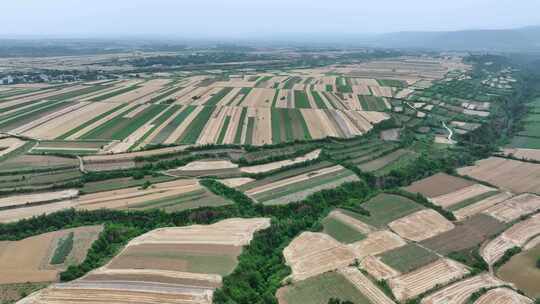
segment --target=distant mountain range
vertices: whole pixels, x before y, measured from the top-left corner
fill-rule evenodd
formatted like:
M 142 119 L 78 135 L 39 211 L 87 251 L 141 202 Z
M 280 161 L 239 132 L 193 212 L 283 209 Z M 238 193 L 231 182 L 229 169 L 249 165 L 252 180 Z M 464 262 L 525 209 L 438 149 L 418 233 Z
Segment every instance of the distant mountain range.
M 400 32 L 377 35 L 362 39 L 364 43 L 374 46 L 393 48 L 416 48 L 421 49 L 454 50 L 489 51 L 540 51 L 540 25 L 514 29 L 492 30 L 471 30 L 440 32 Z

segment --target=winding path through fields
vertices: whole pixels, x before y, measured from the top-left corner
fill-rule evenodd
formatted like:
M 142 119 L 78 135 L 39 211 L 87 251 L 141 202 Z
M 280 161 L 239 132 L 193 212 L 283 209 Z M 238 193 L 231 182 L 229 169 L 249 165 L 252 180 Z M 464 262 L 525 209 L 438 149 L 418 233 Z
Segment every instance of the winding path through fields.
M 442 123 L 443 127 L 447 129 L 449 133 L 448 137 L 448 141 L 450 142 L 454 142 L 452 138 L 453 136 L 453 131 L 448 127 L 447 126 L 445 122 L 443 121 Z

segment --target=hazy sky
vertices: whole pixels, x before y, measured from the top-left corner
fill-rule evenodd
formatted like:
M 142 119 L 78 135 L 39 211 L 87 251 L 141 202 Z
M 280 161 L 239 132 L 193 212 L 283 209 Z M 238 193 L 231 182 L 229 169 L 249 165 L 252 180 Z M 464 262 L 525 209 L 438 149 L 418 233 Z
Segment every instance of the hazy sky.
M 385 0 L 381 1 L 343 0 L 275 0 L 269 1 L 247 0 L 17 0 L 11 1 L 1 0 L 0 9 L 0 36 L 26 35 L 39 36 L 84 36 L 155 35 L 183 37 L 209 36 L 214 37 L 235 37 L 265 35 L 273 33 L 371 33 L 416 30 L 448 30 L 490 28 L 505 28 L 529 25 L 540 25 L 540 0 Z

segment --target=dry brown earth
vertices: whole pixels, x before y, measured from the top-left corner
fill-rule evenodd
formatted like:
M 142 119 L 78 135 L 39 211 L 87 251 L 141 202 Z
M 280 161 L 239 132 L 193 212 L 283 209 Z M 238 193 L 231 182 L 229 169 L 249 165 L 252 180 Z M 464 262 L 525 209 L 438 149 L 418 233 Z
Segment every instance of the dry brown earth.
M 380 254 L 393 249 L 406 245 L 406 243 L 401 237 L 396 234 L 386 230 L 373 232 L 367 235 L 366 239 L 357 242 L 349 245 L 358 259 L 362 259 L 369 255 L 375 255 Z
M 321 233 L 304 232 L 292 241 L 283 251 L 286 262 L 292 269 L 292 274 L 291 276 L 294 281 L 299 281 L 333 270 L 348 266 L 354 262 L 355 257 L 351 249 L 325 234 Z
M 413 298 L 427 291 L 432 289 L 438 285 L 444 285 L 452 281 L 460 278 L 469 273 L 467 267 L 457 262 L 447 259 L 441 259 L 413 271 L 391 279 L 389 281 L 389 285 L 396 298 L 400 301 Z
M 515 196 L 484 211 L 484 213 L 489 215 L 503 222 L 510 222 L 517 219 L 521 216 L 533 213 L 540 209 L 540 196 L 528 193 L 526 193 L 521 195 Z
M 402 237 L 409 240 L 418 242 L 432 237 L 453 229 L 455 226 L 451 222 L 435 211 L 430 209 L 426 209 L 414 213 L 394 221 L 388 224 L 391 229 Z
M 473 166 L 458 169 L 459 175 L 465 175 L 487 182 L 505 190 L 517 193 L 524 193 L 528 192 L 533 193 L 540 194 L 540 164 L 524 162 L 496 157 L 491 157 L 479 161 Z
M 507 288 L 497 288 L 489 291 L 478 299 L 474 304 L 532 304 L 533 302 L 532 300 L 518 293 L 511 289 Z
M 426 297 L 420 302 L 423 304 L 464 304 L 473 293 L 483 288 L 487 288 L 499 286 L 508 285 L 508 283 L 500 280 L 488 273 L 484 273 L 452 284 Z

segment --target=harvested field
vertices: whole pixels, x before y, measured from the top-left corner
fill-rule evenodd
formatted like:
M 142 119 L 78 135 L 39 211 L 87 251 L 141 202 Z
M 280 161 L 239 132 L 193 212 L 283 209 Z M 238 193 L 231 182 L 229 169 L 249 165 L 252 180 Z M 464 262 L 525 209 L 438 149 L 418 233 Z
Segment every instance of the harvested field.
M 421 245 L 432 250 L 444 255 L 447 255 L 451 253 L 474 249 L 492 236 L 496 235 L 505 229 L 505 224 L 489 216 L 483 214 L 479 214 L 457 223 L 455 228 L 451 230 L 425 240 L 421 242 Z
M 283 287 L 277 292 L 276 296 L 280 304 L 303 304 L 307 303 L 314 304 L 327 304 L 331 298 L 338 298 L 345 301 L 353 301 L 357 304 L 371 304 L 372 302 L 365 298 L 359 290 L 341 274 L 337 272 L 327 272 L 317 276 Z
M 184 227 L 165 228 L 153 230 L 152 232 L 145 234 L 132 240 L 129 244 L 129 246 L 144 244 L 209 244 L 219 245 L 242 246 L 247 245 L 251 240 L 256 231 L 268 228 L 270 224 L 269 219 L 262 218 L 242 219 L 231 218 L 211 225 L 195 225 Z
M 272 171 L 283 167 L 304 162 L 318 158 L 322 150 L 318 149 L 303 156 L 288 160 L 279 161 L 266 164 L 253 166 L 245 167 L 240 168 L 240 171 L 247 173 L 260 173 Z
M 350 265 L 355 260 L 355 256 L 349 248 L 327 235 L 322 233 L 304 232 L 292 241 L 283 251 L 286 262 L 292 269 L 292 276 L 293 281 L 300 281 L 330 271 Z
M 394 302 L 383 292 L 368 278 L 363 274 L 357 268 L 353 267 L 339 269 L 339 273 L 346 277 L 371 303 L 376 304 L 394 304 Z
M 393 249 L 401 247 L 407 244 L 403 239 L 396 234 L 389 231 L 384 230 L 380 231 L 373 232 L 367 235 L 366 239 L 357 242 L 350 245 L 351 250 L 352 250 L 358 259 L 362 259 L 367 256 L 371 255 L 375 255 L 383 253 Z
M 482 213 L 484 213 L 493 217 L 503 222 L 509 222 L 513 221 L 517 219 L 521 216 L 531 214 L 535 212 L 540 209 L 540 196 L 532 194 L 526 193 L 521 195 L 513 197 L 489 208 Z
M 484 273 L 452 284 L 422 299 L 421 304 L 465 304 L 466 302 L 473 293 L 483 288 L 488 288 L 506 285 L 508 284 L 496 278 L 490 274 Z
M 532 304 L 534 301 L 522 295 L 511 289 L 502 287 L 500 288 L 492 289 L 479 298 L 474 304 Z
M 0 284 L 20 283 L 31 282 L 47 282 L 56 281 L 59 272 L 67 267 L 67 263 L 81 263 L 84 259 L 88 250 L 93 242 L 96 240 L 101 230 L 101 226 L 90 226 L 71 229 L 60 230 L 27 238 L 19 241 L 0 241 L 0 272 L 3 274 L 0 277 Z M 49 263 L 59 240 L 72 232 L 74 233 L 74 243 L 73 248 L 68 254 L 65 264 L 52 266 Z
M 254 179 L 250 178 L 229 178 L 227 179 L 226 179 L 218 180 L 225 185 L 232 188 L 236 188 L 243 185 L 247 184 L 254 181 Z
M 537 244 L 536 246 L 514 256 L 498 270 L 497 275 L 502 279 L 515 285 L 520 290 L 526 293 L 530 298 L 540 298 L 540 287 L 538 283 L 540 280 L 540 270 L 536 265 L 538 258 L 540 255 L 540 245 Z
M 127 302 L 145 304 L 153 304 L 157 303 L 166 304 L 189 304 L 193 303 L 202 304 L 212 304 L 212 289 L 192 287 L 184 287 L 180 285 L 148 282 L 139 282 L 123 281 L 106 283 L 99 282 L 85 282 L 58 284 L 53 285 L 29 296 L 18 302 L 20 304 L 34 304 L 89 303 L 104 303 L 119 304 Z
M 410 243 L 403 246 L 385 252 L 379 255 L 383 263 L 402 273 L 408 273 L 431 263 L 439 259 L 438 255 L 425 248 L 414 243 Z
M 416 270 L 394 278 L 389 280 L 389 285 L 396 298 L 400 301 L 413 298 L 421 294 L 438 286 L 444 285 L 454 280 L 461 278 L 469 273 L 468 269 L 464 265 L 448 259 L 440 259 L 432 263 Z
M 513 148 L 507 148 L 502 151 L 503 154 L 506 155 L 512 156 L 519 159 L 536 161 L 540 161 L 540 149 L 533 149 Z
M 343 212 L 365 223 L 378 228 L 384 228 L 389 223 L 404 216 L 423 209 L 422 206 L 411 200 L 402 196 L 392 194 L 382 193 L 359 205 L 362 208 L 370 212 L 369 216 L 359 214 L 348 210 Z
M 4 138 L 0 139 L 0 157 L 4 156 L 22 147 L 26 144 L 26 142 L 17 138 Z
M 221 285 L 221 277 L 219 273 L 226 274 L 231 272 L 236 264 L 236 257 L 240 254 L 242 246 L 249 244 L 255 232 L 270 227 L 270 220 L 262 217 L 252 219 L 229 219 L 210 225 L 196 225 L 192 226 L 156 229 L 131 240 L 124 250 L 107 265 L 91 272 L 81 279 L 68 283 L 54 285 L 27 298 L 22 303 L 106 303 L 163 303 L 180 304 L 199 303 L 212 304 L 213 290 Z M 188 272 L 182 270 L 195 271 Z
M 196 171 L 213 170 L 226 169 L 237 168 L 239 165 L 234 164 L 227 160 L 203 160 L 199 161 L 195 161 L 188 164 L 184 166 L 176 168 L 175 170 L 184 171 Z
M 497 193 L 497 189 L 480 184 L 476 184 L 469 186 L 450 193 L 439 196 L 434 197 L 430 198 L 433 203 L 447 209 L 456 205 L 460 205 L 464 201 L 470 200 L 487 193 Z
M 284 204 L 293 201 L 298 201 L 303 199 L 309 195 L 318 191 L 325 189 L 333 188 L 343 183 L 358 180 L 357 176 L 350 171 L 345 169 L 341 166 L 333 166 L 283 179 L 246 190 L 246 194 L 252 197 L 258 202 L 266 204 Z
M 490 208 L 511 198 L 513 194 L 509 192 L 502 192 L 486 198 L 473 203 L 457 210 L 453 212 L 456 219 L 460 221 L 477 214 L 482 212 Z
M 462 178 L 456 177 L 443 173 L 439 173 L 429 177 L 413 183 L 409 186 L 403 189 L 407 191 L 413 193 L 420 193 L 425 196 L 431 198 L 443 195 L 460 190 L 467 187 L 474 185 L 476 183 Z
M 9 223 L 18 221 L 24 219 L 28 219 L 36 216 L 50 214 L 59 211 L 75 207 L 72 201 L 68 200 L 67 201 L 63 201 L 51 203 L 44 205 L 39 205 L 21 208 L 10 209 L 4 210 L 0 210 L 0 223 Z
M 16 195 L 5 197 L 0 197 L 0 210 L 9 208 L 18 207 L 22 207 L 30 205 L 47 203 L 61 200 L 65 199 L 69 199 L 77 196 L 79 191 L 75 189 L 70 189 L 59 191 L 49 192 L 33 194 L 28 194 Z
M 533 193 L 540 194 L 540 164 L 535 164 L 502 158 L 496 157 L 491 157 L 486 159 L 478 161 L 474 166 L 466 167 L 458 169 L 458 173 L 462 175 L 466 175 L 476 179 L 484 181 L 494 185 L 502 189 L 516 193 L 524 193 L 528 192 Z
M 421 241 L 437 235 L 450 230 L 454 228 L 454 225 L 436 211 L 430 209 L 428 210 L 422 210 L 399 219 L 387 224 L 391 229 L 402 237 L 409 240 L 416 241 Z
M 391 278 L 396 277 L 401 275 L 401 273 L 381 261 L 381 259 L 373 256 L 366 256 L 360 263 L 360 268 L 366 271 L 373 277 L 378 281 L 382 280 L 386 280 Z
M 524 247 L 527 243 L 529 241 L 540 234 L 540 213 L 524 221 L 518 223 L 509 228 L 496 238 L 492 240 L 481 249 L 481 254 L 487 263 L 493 264 L 501 258 L 506 251 L 514 247 Z

